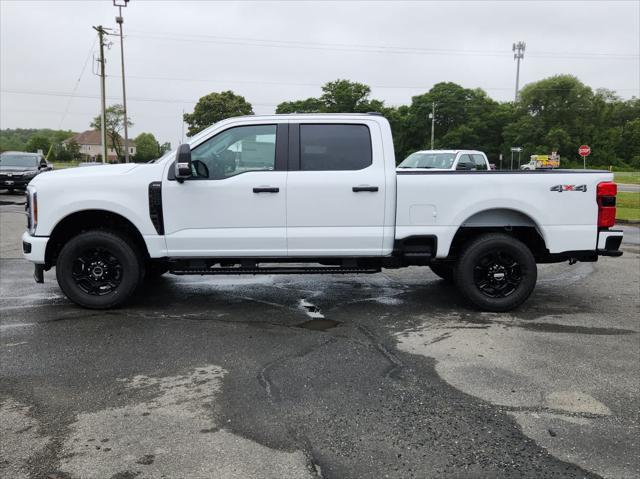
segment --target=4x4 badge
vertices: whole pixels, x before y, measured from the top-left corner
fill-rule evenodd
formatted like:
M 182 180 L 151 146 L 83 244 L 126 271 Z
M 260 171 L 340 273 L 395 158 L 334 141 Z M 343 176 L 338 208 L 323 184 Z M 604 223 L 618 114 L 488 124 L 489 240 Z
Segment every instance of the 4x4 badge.
M 550 190 L 551 191 L 561 192 L 566 191 L 575 191 L 586 192 L 587 190 L 587 185 L 583 184 L 584 185 L 556 185 L 551 187 Z

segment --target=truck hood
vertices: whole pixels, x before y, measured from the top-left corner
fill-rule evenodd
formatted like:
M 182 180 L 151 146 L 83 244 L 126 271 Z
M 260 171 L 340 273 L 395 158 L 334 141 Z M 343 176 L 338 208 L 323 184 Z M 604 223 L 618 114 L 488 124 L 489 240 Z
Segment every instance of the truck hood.
M 29 183 L 37 187 L 38 184 L 54 182 L 58 180 L 65 180 L 77 178 L 81 180 L 84 178 L 107 177 L 115 176 L 127 173 L 140 166 L 137 164 L 128 163 L 130 164 L 117 164 L 86 167 L 75 167 L 46 172 L 38 175 Z
M 33 166 L 34 167 L 20 166 L 6 166 L 0 165 L 0 172 L 4 173 L 23 172 L 31 172 L 36 171 L 39 169 L 37 167 Z

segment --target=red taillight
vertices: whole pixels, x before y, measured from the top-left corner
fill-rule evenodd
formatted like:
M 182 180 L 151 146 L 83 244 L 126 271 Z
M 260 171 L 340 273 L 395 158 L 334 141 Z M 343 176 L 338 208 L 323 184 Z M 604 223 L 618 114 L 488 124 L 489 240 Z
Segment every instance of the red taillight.
M 616 215 L 616 206 L 617 184 L 613 182 L 602 182 L 597 185 L 598 220 L 598 227 L 605 228 L 614 226 Z

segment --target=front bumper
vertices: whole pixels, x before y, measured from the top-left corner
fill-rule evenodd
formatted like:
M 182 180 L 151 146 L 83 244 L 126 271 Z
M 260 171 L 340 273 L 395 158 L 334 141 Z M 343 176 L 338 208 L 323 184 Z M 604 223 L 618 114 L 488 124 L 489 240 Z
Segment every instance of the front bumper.
M 47 237 L 39 237 L 30 235 L 27 231 L 22 235 L 23 255 L 26 259 L 36 264 L 44 265 L 46 248 L 49 238 Z
M 619 230 L 605 230 L 599 231 L 598 235 L 597 254 L 601 256 L 615 256 L 613 257 L 621 256 L 623 253 L 620 248 L 623 237 L 623 231 Z
M 10 177 L 6 175 L 0 175 L 0 188 L 4 188 L 19 189 L 24 190 L 33 177 L 14 176 Z

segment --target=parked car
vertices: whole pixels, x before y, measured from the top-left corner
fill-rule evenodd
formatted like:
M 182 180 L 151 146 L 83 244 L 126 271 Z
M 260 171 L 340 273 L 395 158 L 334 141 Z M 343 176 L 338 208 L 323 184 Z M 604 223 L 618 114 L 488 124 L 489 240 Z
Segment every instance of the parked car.
M 9 151 L 0 154 L 0 186 L 5 188 L 12 192 L 15 190 L 26 190 L 26 186 L 35 176 L 44 171 L 48 171 L 53 169 L 51 165 L 47 162 L 41 154 L 15 151 Z
M 483 152 L 474 150 L 425 150 L 415 152 L 410 155 L 397 166 L 401 169 L 420 169 L 443 170 L 460 170 L 464 171 L 473 170 L 483 171 L 491 169 L 487 157 Z
M 117 307 L 130 298 L 143 278 L 170 272 L 177 275 L 371 273 L 414 265 L 429 266 L 438 275 L 455 283 L 464 296 L 483 311 L 507 311 L 527 300 L 537 281 L 536 263 L 596 261 L 600 255 L 618 256 L 623 233 L 614 229 L 616 189 L 612 173 L 604 171 L 576 171 L 494 172 L 489 170 L 439 171 L 422 168 L 396 169 L 390 124 L 382 116 L 370 114 L 296 114 L 231 118 L 218 122 L 154 163 L 109 165 L 61 170 L 37 177 L 28 185 L 27 206 L 28 230 L 23 236 L 24 256 L 35 264 L 35 281 L 43 282 L 43 271 L 55 267 L 58 284 L 67 297 L 83 307 L 99 309 Z M 261 161 L 252 158 L 253 167 L 227 162 L 227 150 L 240 151 L 245 141 L 252 145 L 258 139 L 272 148 L 260 147 Z

